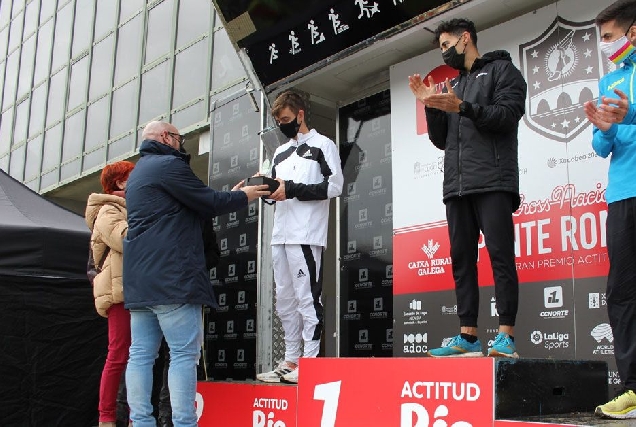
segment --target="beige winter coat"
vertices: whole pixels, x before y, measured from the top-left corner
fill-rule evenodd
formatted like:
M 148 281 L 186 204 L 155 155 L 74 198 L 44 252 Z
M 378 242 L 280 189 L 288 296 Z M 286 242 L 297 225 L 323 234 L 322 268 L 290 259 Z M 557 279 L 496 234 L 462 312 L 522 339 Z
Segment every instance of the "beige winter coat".
M 108 246 L 110 248 L 103 262 L 102 269 L 94 279 L 93 288 L 96 309 L 101 316 L 106 317 L 108 309 L 113 305 L 124 301 L 122 276 L 123 272 L 123 241 L 128 229 L 126 203 L 125 199 L 116 195 L 94 193 L 89 196 L 85 216 L 88 227 L 92 230 L 91 247 L 96 267 L 101 262 Z

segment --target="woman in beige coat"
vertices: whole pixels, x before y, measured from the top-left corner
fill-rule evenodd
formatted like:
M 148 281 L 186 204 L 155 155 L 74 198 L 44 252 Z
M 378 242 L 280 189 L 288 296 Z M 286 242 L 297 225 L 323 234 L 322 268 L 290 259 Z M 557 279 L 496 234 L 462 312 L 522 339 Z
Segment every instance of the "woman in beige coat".
M 87 224 L 92 231 L 91 248 L 96 268 L 98 273 L 93 282 L 93 291 L 97 312 L 108 319 L 108 352 L 100 383 L 99 404 L 99 427 L 116 427 L 116 399 L 121 378 L 126 366 L 131 339 L 130 326 L 130 313 L 124 309 L 123 282 L 122 278 L 123 264 L 122 256 L 123 250 L 123 241 L 128 229 L 126 203 L 124 192 L 128 177 L 134 166 L 131 162 L 121 161 L 106 166 L 101 173 L 101 183 L 105 194 L 94 193 L 89 196 L 85 216 Z

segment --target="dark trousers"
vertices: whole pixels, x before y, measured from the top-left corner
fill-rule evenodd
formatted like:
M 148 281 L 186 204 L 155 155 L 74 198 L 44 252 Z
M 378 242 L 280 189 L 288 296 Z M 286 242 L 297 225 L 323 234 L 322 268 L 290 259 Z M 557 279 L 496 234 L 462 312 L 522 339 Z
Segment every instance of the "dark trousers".
M 495 285 L 495 294 L 500 325 L 514 326 L 518 307 L 518 278 L 516 270 L 514 247 L 514 227 L 512 218 L 514 195 L 506 192 L 490 192 L 451 198 L 446 201 L 446 212 L 451 248 L 452 269 L 456 287 L 457 309 L 461 327 L 477 327 L 479 307 L 479 296 L 477 267 L 479 232 L 483 232 L 487 249 L 491 260 Z
M 636 391 L 636 198 L 631 198 L 608 204 L 608 215 L 606 224 L 608 253 L 610 264 L 607 286 L 607 303 L 608 315 L 614 339 L 614 353 L 620 378 L 626 388 Z

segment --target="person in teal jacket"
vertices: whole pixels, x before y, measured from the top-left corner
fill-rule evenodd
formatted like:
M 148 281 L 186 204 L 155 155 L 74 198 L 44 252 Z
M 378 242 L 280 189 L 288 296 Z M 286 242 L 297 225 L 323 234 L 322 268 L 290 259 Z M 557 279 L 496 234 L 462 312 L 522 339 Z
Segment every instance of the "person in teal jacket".
M 596 18 L 596 23 L 600 30 L 601 49 L 619 68 L 601 78 L 599 82 L 599 107 L 588 101 L 585 106 L 586 116 L 594 126 L 592 146 L 596 154 L 606 159 L 611 154 L 606 195 L 608 214 L 606 224 L 607 244 L 610 267 L 607 282 L 607 302 L 608 316 L 614 339 L 614 353 L 619 375 L 625 389 L 610 401 L 597 407 L 595 412 L 598 417 L 619 419 L 636 418 L 636 129 L 635 125 L 614 123 L 622 104 L 634 102 L 636 83 L 636 50 L 633 45 L 636 40 L 636 0 L 619 0 L 603 10 Z M 616 95 L 620 98 L 613 104 L 608 100 Z

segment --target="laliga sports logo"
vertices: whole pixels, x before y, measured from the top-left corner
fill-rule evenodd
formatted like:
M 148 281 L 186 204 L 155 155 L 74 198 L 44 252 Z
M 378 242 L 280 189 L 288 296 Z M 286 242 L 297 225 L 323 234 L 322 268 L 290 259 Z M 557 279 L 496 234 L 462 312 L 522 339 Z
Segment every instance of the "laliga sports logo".
M 599 50 L 599 40 L 594 21 L 572 22 L 557 17 L 553 23 L 537 38 L 519 46 L 521 70 L 528 84 L 524 122 L 534 131 L 556 141 L 569 142 L 589 126 L 583 110 L 583 103 L 598 98 L 598 81 L 604 72 L 604 62 Z
M 446 65 L 441 65 L 432 70 L 429 74 L 424 77 L 423 81 L 427 82 L 429 77 L 432 76 L 436 84 L 438 91 L 441 91 L 444 86 L 445 78 L 453 79 L 459 75 L 459 71 L 452 68 Z M 420 135 L 428 133 L 428 129 L 427 125 L 424 105 L 419 101 L 415 99 L 416 107 L 416 129 L 417 135 Z

